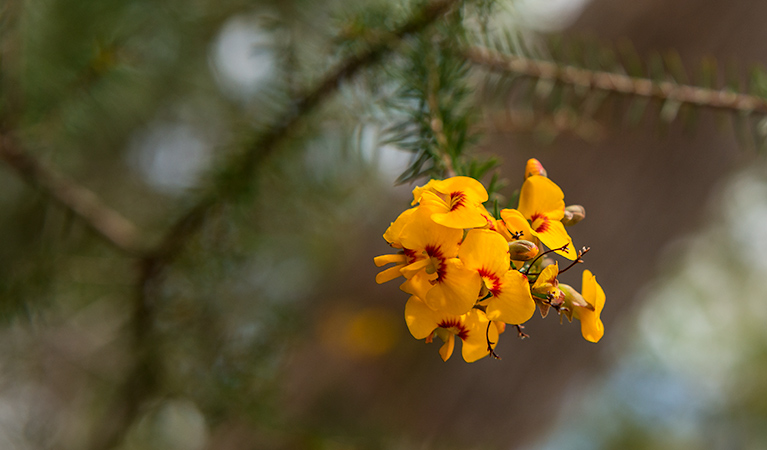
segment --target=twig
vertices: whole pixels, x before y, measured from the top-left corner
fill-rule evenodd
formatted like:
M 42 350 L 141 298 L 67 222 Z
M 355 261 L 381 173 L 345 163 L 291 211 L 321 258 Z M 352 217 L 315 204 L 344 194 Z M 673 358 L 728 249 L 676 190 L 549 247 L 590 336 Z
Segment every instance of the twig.
M 119 213 L 106 205 L 101 200 L 95 193 L 71 180 L 20 149 L 14 140 L 7 136 L 0 135 L 0 158 L 29 183 L 39 188 L 48 196 L 55 200 L 78 217 L 91 229 L 113 246 L 123 252 L 133 255 L 141 255 L 141 249 L 139 235 L 136 227 L 127 219 Z
M 756 96 L 736 93 L 726 90 L 711 89 L 665 81 L 660 82 L 645 78 L 627 76 L 610 72 L 590 70 L 568 65 L 558 64 L 553 62 L 528 58 L 516 55 L 504 54 L 480 47 L 465 49 L 464 54 L 467 59 L 476 64 L 497 72 L 515 73 L 519 75 L 593 89 L 671 101 L 718 109 L 732 110 L 741 112 L 767 114 L 767 100 Z
M 438 96 L 439 88 L 439 75 L 436 67 L 436 63 L 433 59 L 433 55 L 429 53 L 429 69 L 427 85 L 427 103 L 429 110 L 429 125 L 434 135 L 439 153 L 440 153 L 442 162 L 444 166 L 445 177 L 451 177 L 456 175 L 451 156 L 449 152 L 449 143 L 447 137 L 444 132 L 444 123 L 440 113 Z

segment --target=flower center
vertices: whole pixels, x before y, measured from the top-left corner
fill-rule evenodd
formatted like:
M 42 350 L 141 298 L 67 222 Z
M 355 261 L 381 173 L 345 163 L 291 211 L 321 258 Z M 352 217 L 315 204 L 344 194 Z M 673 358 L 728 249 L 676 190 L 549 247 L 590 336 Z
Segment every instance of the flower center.
M 550 219 L 542 213 L 536 213 L 531 216 L 532 224 L 531 222 L 531 227 L 534 231 L 538 233 L 542 233 L 548 231 L 550 227 Z
M 501 282 L 500 278 L 496 274 L 491 272 L 487 268 L 482 267 L 478 271 L 489 291 L 495 296 L 499 295 L 501 292 Z
M 439 247 L 430 245 L 425 247 L 425 252 L 430 260 L 429 264 L 426 268 L 427 273 L 436 273 L 438 277 L 434 281 L 438 282 L 441 281 L 445 274 L 445 258 L 443 255 L 442 249 Z
M 466 340 L 469 334 L 469 330 L 461 323 L 457 319 L 454 318 L 450 319 L 445 319 L 441 321 L 438 325 L 439 328 L 442 328 L 464 340 Z
M 450 193 L 449 211 L 453 211 L 465 205 L 466 196 L 463 192 L 458 191 Z

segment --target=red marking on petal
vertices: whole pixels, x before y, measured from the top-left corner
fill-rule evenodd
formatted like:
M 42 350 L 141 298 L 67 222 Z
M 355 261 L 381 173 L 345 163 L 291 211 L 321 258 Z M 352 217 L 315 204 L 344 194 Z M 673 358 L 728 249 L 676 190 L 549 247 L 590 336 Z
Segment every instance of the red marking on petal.
M 501 292 L 501 282 L 500 277 L 486 269 L 487 268 L 482 267 L 478 271 L 481 277 L 488 279 L 492 282 L 492 287 L 489 288 L 490 292 L 495 296 L 499 295 Z
M 465 206 L 466 196 L 463 192 L 457 191 L 450 193 L 450 211 L 453 211 L 461 207 Z
M 469 334 L 469 330 L 457 319 L 447 319 L 441 321 L 438 325 L 438 327 L 443 328 L 456 335 L 463 340 L 467 339 Z
M 438 246 L 430 245 L 425 246 L 425 251 L 429 257 L 434 258 L 438 260 L 438 267 L 436 268 L 437 278 L 434 282 L 440 282 L 446 274 L 446 265 L 445 263 L 446 259 L 443 255 L 442 249 Z
M 493 231 L 498 231 L 495 226 L 494 223 L 494 222 L 489 216 L 485 215 L 483 215 L 485 218 L 487 222 L 488 229 L 492 230 Z
M 531 216 L 532 226 L 535 232 L 539 233 L 546 232 L 550 227 L 550 219 L 542 213 L 536 213 Z M 536 227 L 536 221 L 540 220 L 541 221 Z

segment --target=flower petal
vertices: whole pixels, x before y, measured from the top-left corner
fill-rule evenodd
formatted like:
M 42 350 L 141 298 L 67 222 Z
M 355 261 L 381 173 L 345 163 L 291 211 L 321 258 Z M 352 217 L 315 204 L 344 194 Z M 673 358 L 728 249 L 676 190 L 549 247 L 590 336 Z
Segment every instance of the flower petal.
M 443 194 L 450 194 L 456 192 L 462 192 L 466 194 L 469 201 L 473 203 L 485 203 L 488 199 L 488 194 L 482 183 L 473 178 L 464 176 L 457 176 L 436 182 L 433 186 L 435 190 Z
M 439 351 L 439 353 L 443 361 L 447 361 L 453 353 L 455 344 L 455 335 L 451 333 L 448 333 L 447 339 L 442 346 Z
M 581 329 L 583 337 L 588 341 L 596 343 L 601 339 L 604 333 L 604 327 L 600 317 L 606 298 L 603 290 L 596 280 L 596 277 L 588 270 L 584 270 L 582 283 L 582 294 L 585 300 L 594 307 L 593 311 L 586 308 L 577 308 L 576 313 L 577 318 L 581 321 Z
M 525 322 L 531 318 L 535 310 L 535 304 L 532 298 L 528 281 L 526 276 L 515 270 L 509 270 L 504 276 L 502 280 L 502 287 L 499 293 L 491 298 L 487 307 L 487 317 L 491 320 L 498 320 L 510 324 L 520 324 Z
M 532 231 L 528 221 L 519 210 L 513 209 L 503 209 L 500 213 L 501 217 L 506 228 L 510 233 L 522 233 L 521 239 L 530 241 L 533 237 Z
M 419 253 L 427 249 L 439 250 L 441 258 L 451 258 L 456 256 L 458 251 L 458 247 L 463 236 L 463 231 L 459 229 L 450 228 L 437 224 L 431 219 L 432 211 L 426 208 L 418 207 L 413 214 L 411 221 L 404 226 L 400 235 L 400 239 L 403 246 L 408 249 L 411 249 Z
M 486 316 L 481 310 L 473 309 L 463 316 L 464 326 L 468 331 L 462 343 L 462 356 L 466 362 L 474 362 L 488 355 L 488 338 L 491 343 L 492 349 L 497 345 L 499 337 L 497 326 L 491 326 L 488 328 L 489 321 Z
M 412 216 L 416 208 L 410 208 L 400 214 L 396 220 L 390 224 L 383 236 L 384 239 L 391 245 L 396 248 L 402 248 L 400 241 L 400 235 L 403 228 L 412 218 Z
M 407 293 L 418 297 L 423 300 L 425 299 L 428 293 L 434 286 L 431 281 L 437 274 L 428 274 L 424 271 L 420 271 L 400 285 L 401 290 Z
M 438 326 L 438 314 L 430 308 L 422 301 L 416 297 L 412 296 L 408 301 L 405 308 L 405 319 L 409 330 L 416 339 L 423 339 L 431 335 Z
M 568 246 L 566 251 L 557 250 L 556 253 L 568 259 L 573 260 L 577 259 L 577 251 L 575 248 L 572 240 L 561 221 L 549 221 L 546 231 L 540 232 L 532 231 L 533 235 L 539 238 L 542 243 L 550 249 L 562 248 L 566 243 Z
M 429 290 L 424 299 L 427 305 L 436 310 L 456 315 L 460 315 L 469 311 L 475 305 L 482 283 L 481 278 L 477 272 L 464 267 L 462 263 L 457 257 L 446 261 L 444 275 L 436 280 L 436 284 Z
M 535 175 L 526 179 L 521 189 L 518 209 L 528 220 L 532 220 L 532 216 L 538 213 L 546 213 L 552 220 L 557 221 L 561 220 L 564 215 L 564 193 L 554 182 L 547 178 L 539 175 Z
M 397 278 L 402 275 L 401 269 L 402 267 L 401 265 L 397 265 L 386 269 L 382 271 L 377 274 L 375 279 L 377 284 L 382 284 Z
M 466 268 L 473 270 L 479 271 L 480 275 L 491 274 L 495 275 L 499 277 L 509 270 L 510 262 L 507 241 L 498 233 L 493 231 L 482 229 L 475 229 L 469 231 L 459 249 L 458 256 Z
M 407 262 L 407 256 L 402 253 L 398 253 L 396 254 L 392 254 L 382 255 L 374 257 L 374 262 L 377 267 L 381 267 L 387 264 L 394 263 L 401 264 Z

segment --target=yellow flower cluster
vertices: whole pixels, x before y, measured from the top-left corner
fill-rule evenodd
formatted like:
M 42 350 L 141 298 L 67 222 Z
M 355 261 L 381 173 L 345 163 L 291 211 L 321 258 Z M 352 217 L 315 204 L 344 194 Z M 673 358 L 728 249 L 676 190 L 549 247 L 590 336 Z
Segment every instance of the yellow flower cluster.
M 518 209 L 503 209 L 497 219 L 482 205 L 489 200 L 483 184 L 473 178 L 458 176 L 443 180 L 432 180 L 413 191 L 413 208 L 403 211 L 382 236 L 398 253 L 379 256 L 373 260 L 378 267 L 394 264 L 377 274 L 376 281 L 380 284 L 402 276 L 406 279 L 399 288 L 410 295 L 405 310 L 406 323 L 413 337 L 431 342 L 435 335 L 442 339 L 441 356 L 445 361 L 452 355 L 456 336 L 462 340 L 462 356 L 469 363 L 491 354 L 495 356 L 494 349 L 507 324 L 514 325 L 522 337 L 521 324 L 532 317 L 537 304 L 544 318 L 551 307 L 571 321 L 573 317 L 580 321 L 584 339 L 597 343 L 604 331 L 600 316 L 605 300 L 604 292 L 589 270 L 584 271 L 581 293 L 557 280 L 558 274 L 577 263 L 588 248 L 576 253 L 565 226 L 574 224 L 586 216 L 583 207 L 576 205 L 565 208 L 563 191 L 546 176 L 546 172 L 536 159 L 527 162 L 524 184 L 521 188 Z M 573 262 L 566 269 L 560 270 L 557 263 L 544 256 L 554 252 Z

